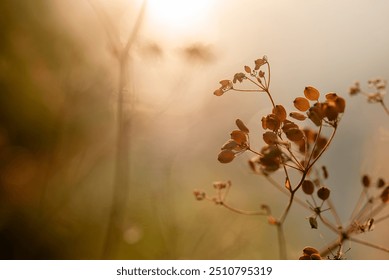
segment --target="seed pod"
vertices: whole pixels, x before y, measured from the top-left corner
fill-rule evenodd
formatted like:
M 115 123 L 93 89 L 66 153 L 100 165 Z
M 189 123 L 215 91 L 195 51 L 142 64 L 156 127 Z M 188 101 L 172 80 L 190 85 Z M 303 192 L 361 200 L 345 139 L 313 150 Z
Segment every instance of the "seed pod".
M 371 182 L 370 177 L 367 175 L 363 175 L 362 178 L 362 183 L 365 188 L 369 187 Z
M 269 114 L 266 118 L 266 128 L 271 130 L 274 131 L 278 130 L 281 124 L 279 118 L 274 114 Z
M 240 130 L 233 130 L 230 135 L 233 140 L 239 145 L 241 145 L 247 142 L 248 141 L 247 134 L 244 132 Z
M 321 260 L 322 259 L 320 255 L 317 253 L 315 253 L 311 255 L 310 258 L 312 260 Z
M 222 163 L 228 163 L 232 161 L 235 157 L 235 153 L 233 151 L 229 150 L 223 150 L 219 153 L 218 157 L 218 161 Z
M 276 115 L 281 122 L 285 121 L 287 116 L 287 114 L 285 108 L 281 105 L 277 105 L 273 108 L 272 113 Z
M 384 179 L 380 178 L 379 178 L 377 182 L 377 188 L 381 188 L 385 186 L 385 182 Z
M 217 96 L 220 96 L 224 94 L 224 90 L 220 88 L 218 89 L 216 89 L 213 94 Z
M 275 144 L 277 141 L 277 136 L 274 132 L 268 131 L 263 134 L 263 139 L 265 143 L 271 145 L 271 144 Z
M 309 180 L 305 180 L 302 185 L 302 189 L 305 194 L 310 195 L 314 192 L 314 184 Z
M 242 131 L 248 134 L 249 132 L 249 130 L 243 122 L 242 120 L 238 119 L 237 118 L 236 123 L 237 127 Z
M 323 109 L 325 117 L 330 121 L 333 121 L 337 119 L 338 117 L 338 111 L 335 106 L 334 104 L 330 103 L 324 103 L 323 105 Z
M 309 118 L 315 125 L 320 126 L 323 118 L 324 116 L 322 105 L 321 103 L 317 103 L 312 107 L 311 107 L 307 113 L 307 114 Z
M 305 97 L 312 101 L 314 101 L 318 100 L 320 95 L 319 91 L 315 88 L 311 86 L 307 86 L 306 88 L 305 86 L 304 93 Z
M 293 101 L 294 105 L 298 110 L 303 112 L 307 111 L 310 107 L 309 101 L 306 98 L 302 97 L 298 97 Z
M 292 112 L 288 115 L 291 117 L 297 120 L 304 121 L 307 117 L 304 115 L 298 112 Z
M 213 186 L 214 188 L 219 190 L 224 189 L 227 187 L 227 183 L 225 182 L 217 181 L 213 183 Z
M 326 166 L 322 166 L 322 168 L 324 179 L 327 179 L 329 175 L 328 176 L 328 172 Z
M 306 255 L 302 255 L 304 256 L 301 256 L 300 255 L 299 260 L 311 260 L 310 256 Z
M 326 93 L 325 98 L 329 101 L 335 101 L 338 97 L 336 93 L 331 92 L 327 94 Z
M 238 147 L 238 143 L 232 139 L 228 140 L 222 147 L 221 150 L 232 150 Z
M 262 127 L 263 129 L 267 129 L 267 124 L 266 117 L 262 117 L 261 121 Z
M 299 126 L 293 122 L 288 120 L 285 120 L 282 127 L 283 132 L 286 132 L 291 129 L 299 129 Z
M 330 191 L 329 189 L 325 187 L 321 187 L 317 192 L 318 197 L 323 200 L 323 201 L 328 199 L 330 195 Z
M 318 224 L 316 218 L 314 217 L 309 217 L 309 222 L 312 229 L 316 229 L 318 228 Z
M 312 247 L 308 246 L 307 246 L 303 249 L 303 253 L 310 256 L 313 254 L 319 254 L 319 251 L 316 249 Z
M 389 186 L 387 186 L 381 194 L 381 196 L 380 197 L 383 203 L 387 203 L 389 200 Z
M 308 141 L 308 143 L 312 144 L 316 141 L 317 133 L 311 129 L 307 128 L 306 128 L 302 131 L 304 131 L 306 138 Z
M 341 97 L 338 97 L 335 101 L 335 105 L 338 112 L 340 113 L 344 113 L 346 104 L 345 100 Z
M 206 196 L 205 192 L 197 190 L 194 190 L 193 193 L 195 197 L 195 199 L 199 201 L 204 200 Z
M 305 137 L 304 136 L 303 132 L 299 129 L 295 129 L 297 128 L 293 129 L 290 129 L 285 132 L 286 135 L 288 139 L 294 142 L 296 142 L 301 140 Z

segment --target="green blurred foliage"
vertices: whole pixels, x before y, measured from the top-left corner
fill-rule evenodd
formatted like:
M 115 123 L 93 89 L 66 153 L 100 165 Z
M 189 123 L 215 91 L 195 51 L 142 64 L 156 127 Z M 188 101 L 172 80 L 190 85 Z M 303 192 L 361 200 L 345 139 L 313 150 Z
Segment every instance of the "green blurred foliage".
M 101 78 L 103 73 L 93 71 L 79 44 L 58 24 L 55 15 L 46 1 L 21 1 L 1 1 L 0 6 L 2 13 L 0 20 L 1 27 L 0 60 L 0 225 L 0 257 L 8 259 L 30 259 L 77 258 L 77 250 L 84 250 L 77 245 L 77 237 L 84 228 L 77 229 L 75 218 L 67 214 L 72 195 L 85 177 L 100 161 L 88 159 L 88 152 L 93 149 L 95 154 L 102 148 L 90 142 L 108 129 L 107 122 L 112 115 L 103 94 L 104 90 L 109 90 Z M 91 72 L 82 76 L 78 76 L 81 70 Z M 67 246 L 71 241 L 76 241 L 73 246 Z

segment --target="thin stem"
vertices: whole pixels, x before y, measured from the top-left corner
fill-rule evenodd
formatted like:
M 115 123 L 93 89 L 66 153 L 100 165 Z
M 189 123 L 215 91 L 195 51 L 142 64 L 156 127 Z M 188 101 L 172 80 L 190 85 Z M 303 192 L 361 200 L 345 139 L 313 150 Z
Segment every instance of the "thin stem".
M 375 216 L 381 212 L 386 206 L 386 203 L 383 202 L 371 211 L 369 219 L 370 218 L 371 218 Z M 366 214 L 365 215 L 366 217 Z
M 301 168 L 297 166 L 295 166 L 285 163 L 283 163 L 283 165 L 302 172 L 305 171 Z
M 233 212 L 244 215 L 256 216 L 260 215 L 264 216 L 268 214 L 262 211 L 250 211 L 238 209 L 229 205 L 222 201 L 221 200 L 218 204 L 224 207 Z
M 319 154 L 313 161 L 309 166 L 307 169 L 308 170 L 314 165 L 321 156 L 327 149 L 332 141 L 336 133 L 337 129 L 338 128 L 334 128 L 334 129 L 329 139 L 326 144 L 320 152 Z
M 290 196 L 290 192 L 288 191 L 283 187 L 276 181 L 270 176 L 265 176 L 266 179 L 275 187 L 280 191 L 289 197 Z M 306 209 L 310 209 L 306 204 L 306 203 L 301 200 L 297 197 L 295 197 L 294 200 L 299 204 Z
M 370 206 L 371 208 L 372 206 L 372 201 L 370 200 L 368 200 L 354 217 L 354 218 L 351 222 L 355 220 L 361 220 L 361 218 L 366 212 L 366 208 Z
M 248 80 L 260 88 L 263 89 L 264 92 L 266 92 L 272 104 L 273 108 L 275 108 L 275 104 L 273 99 L 270 93 L 268 86 L 265 87 L 265 88 L 260 85 L 250 78 L 246 77 Z M 270 73 L 269 74 L 270 76 Z
M 254 150 L 253 151 L 250 147 L 248 148 L 247 149 L 247 150 L 259 156 L 263 156 L 264 155 L 260 153 Z
M 275 108 L 275 103 L 268 89 L 266 87 L 265 91 L 267 94 L 272 104 L 273 108 Z
M 332 224 L 320 214 L 321 215 L 318 215 L 319 218 L 324 225 L 331 230 L 336 233 L 339 233 L 339 229 L 335 226 Z
M 264 87 L 260 85 L 262 84 L 259 84 L 250 78 L 248 77 L 246 77 L 246 79 L 253 83 L 255 85 L 264 90 L 265 90 L 267 89 L 263 88 Z
M 122 49 L 118 57 L 119 71 L 118 87 L 117 110 L 117 121 L 116 152 L 116 156 L 114 176 L 112 204 L 111 207 L 103 250 L 103 259 L 115 259 L 121 239 L 121 232 L 123 228 L 123 224 L 125 217 L 125 209 L 129 192 L 130 174 L 129 161 L 131 124 L 131 120 L 124 107 L 124 96 L 126 91 L 126 87 L 128 83 L 128 66 L 129 52 L 139 32 L 145 11 L 146 1 L 144 1 L 133 28 L 124 47 Z
M 351 237 L 350 236 L 349 240 L 369 247 L 383 251 L 387 253 L 389 253 L 389 249 L 383 247 L 367 242 Z
M 282 224 L 285 220 L 287 216 L 287 215 L 289 212 L 293 202 L 294 198 L 294 196 L 295 192 L 293 191 L 292 191 L 290 196 L 289 199 L 287 206 L 284 211 L 280 219 L 279 220 L 280 223 Z
M 338 227 L 342 225 L 342 223 L 334 205 L 330 196 L 326 201 L 333 216 L 334 217 Z
M 254 90 L 244 89 L 240 89 L 232 88 L 231 90 L 237 91 L 240 92 L 264 92 L 264 90 Z
M 319 138 L 321 134 L 322 128 L 323 126 L 321 122 L 321 126 L 320 124 L 319 130 L 315 139 L 315 141 L 310 155 L 307 162 L 307 166 L 309 166 L 310 164 L 311 159 L 312 161 L 313 154 L 317 146 L 317 143 Z M 313 165 L 313 164 L 311 165 L 312 167 Z
M 386 215 L 377 219 L 375 219 L 374 224 L 378 224 L 378 223 L 383 221 L 389 218 L 389 214 L 387 215 Z
M 361 208 L 363 199 L 366 195 L 366 193 L 365 189 L 361 189 L 363 190 L 361 191 L 359 197 L 350 217 L 349 220 L 352 221 L 355 219 L 357 212 Z
M 280 258 L 281 260 L 285 260 L 287 259 L 286 244 L 284 231 L 282 225 L 282 223 L 278 223 L 277 226 L 277 233 L 279 246 L 279 250 Z
M 389 115 L 389 110 L 385 104 L 383 100 L 380 100 L 380 103 L 384 109 L 387 114 Z
M 328 255 L 334 251 L 335 249 L 343 244 L 344 240 L 341 236 L 340 238 L 338 238 L 330 244 L 327 248 L 320 250 L 320 255 L 323 257 Z
M 270 80 L 271 76 L 270 65 L 268 62 L 266 62 L 268 70 L 268 79 L 266 88 L 269 89 L 270 85 Z
M 301 165 L 301 164 L 296 157 L 289 147 L 286 147 L 286 148 L 288 151 L 290 155 L 293 160 L 293 161 L 299 168 L 299 170 L 303 172 L 304 170 L 304 166 Z

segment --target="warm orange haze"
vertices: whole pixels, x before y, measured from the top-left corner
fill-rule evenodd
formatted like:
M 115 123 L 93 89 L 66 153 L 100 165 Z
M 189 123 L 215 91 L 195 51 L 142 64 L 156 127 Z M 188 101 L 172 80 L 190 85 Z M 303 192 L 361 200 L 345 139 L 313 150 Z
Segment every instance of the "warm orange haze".
M 386 163 L 389 150 L 389 116 L 387 112 L 386 81 L 388 77 L 389 21 L 386 14 L 389 4 L 385 1 L 221 1 L 129 0 L 41 1 L 1 1 L 0 86 L 0 259 L 319 259 L 389 259 L 388 229 L 389 171 Z

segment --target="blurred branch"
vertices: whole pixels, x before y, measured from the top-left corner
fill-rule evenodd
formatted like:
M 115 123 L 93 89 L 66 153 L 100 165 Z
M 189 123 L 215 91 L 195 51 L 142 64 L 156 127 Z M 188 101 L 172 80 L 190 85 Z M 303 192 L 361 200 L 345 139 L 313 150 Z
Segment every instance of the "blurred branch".
M 117 256 L 118 246 L 122 239 L 123 223 L 125 215 L 125 209 L 129 192 L 130 173 L 129 162 L 131 123 L 131 119 L 129 114 L 124 107 L 124 96 L 129 83 L 128 79 L 129 53 L 138 34 L 144 17 L 147 1 L 144 0 L 132 30 L 124 46 L 121 46 L 118 35 L 115 31 L 107 15 L 100 9 L 89 1 L 99 17 L 107 33 L 108 38 L 118 60 L 119 71 L 118 86 L 117 111 L 117 124 L 116 157 L 114 176 L 112 205 L 107 227 L 102 256 L 103 259 L 115 259 Z

